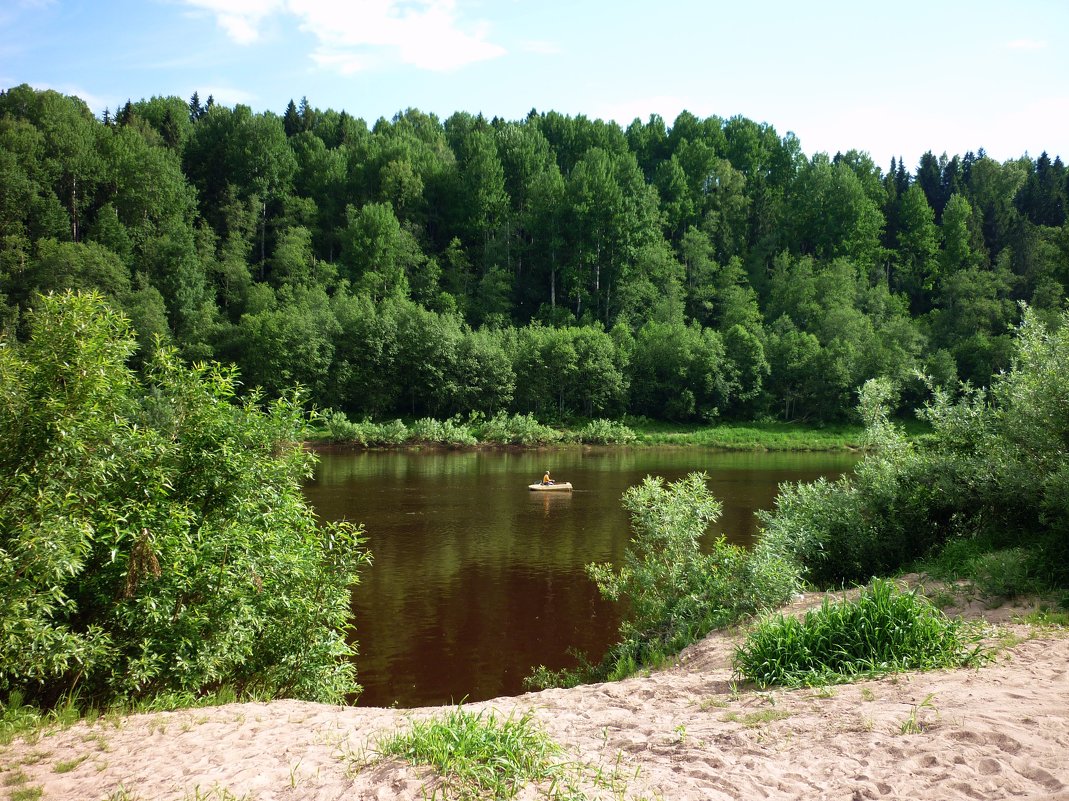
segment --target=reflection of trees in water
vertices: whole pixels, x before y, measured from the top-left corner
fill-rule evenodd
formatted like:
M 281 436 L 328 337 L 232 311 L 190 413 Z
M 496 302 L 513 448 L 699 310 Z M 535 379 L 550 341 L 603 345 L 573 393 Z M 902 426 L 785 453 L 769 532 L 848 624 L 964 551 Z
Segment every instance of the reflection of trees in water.
M 483 699 L 522 690 L 521 681 L 533 664 L 556 667 L 575 663 L 566 651 L 575 647 L 596 660 L 616 635 L 617 611 L 601 599 L 583 567 L 590 562 L 619 562 L 633 532 L 620 498 L 626 489 L 655 474 L 672 481 L 693 470 L 707 470 L 713 493 L 725 503 L 723 525 L 734 532 L 751 523 L 754 508 L 770 508 L 779 481 L 834 477 L 854 464 L 854 457 L 830 454 L 757 454 L 674 448 L 552 450 L 552 466 L 582 489 L 571 492 L 530 492 L 528 485 L 545 472 L 547 451 L 393 452 L 326 453 L 306 493 L 323 520 L 344 518 L 365 523 L 375 561 L 352 594 L 361 652 L 357 659 L 359 678 L 367 691 L 359 703 L 414 706 L 449 702 L 451 698 Z

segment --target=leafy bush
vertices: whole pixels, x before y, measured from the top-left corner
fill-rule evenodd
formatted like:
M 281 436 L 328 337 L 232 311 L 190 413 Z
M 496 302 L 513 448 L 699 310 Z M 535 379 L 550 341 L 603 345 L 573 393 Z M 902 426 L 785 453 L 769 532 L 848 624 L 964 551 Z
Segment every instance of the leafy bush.
M 973 554 L 963 568 L 1000 593 L 1069 585 L 1069 370 L 1069 311 L 1062 314 L 1058 329 L 1049 332 L 1028 309 L 1015 343 L 1012 369 L 996 378 L 989 393 L 963 385 L 956 396 L 933 385 L 932 397 L 920 414 L 931 424 L 932 433 L 921 441 L 909 442 L 886 417 L 887 383 L 870 381 L 862 392 L 862 405 L 876 451 L 859 466 L 854 475 L 831 484 L 783 488 L 773 512 L 761 516 L 766 547 L 782 556 L 797 559 L 809 581 L 830 585 L 888 573 L 948 546 L 958 554 L 967 540 L 983 549 L 1002 553 L 978 561 Z M 1018 588 L 998 587 L 1000 570 Z
M 518 444 L 527 445 L 550 444 L 560 441 L 561 433 L 555 429 L 542 425 L 531 414 L 517 414 L 510 416 L 503 413 L 498 413 L 481 424 L 478 428 L 476 435 L 480 441 L 498 444 Z
M 414 422 L 410 428 L 409 435 L 411 439 L 427 443 L 454 446 L 473 446 L 477 444 L 476 438 L 467 427 L 454 420 L 441 421 L 431 418 L 423 418 Z
M 356 443 L 361 441 L 361 427 L 348 419 L 344 412 L 337 410 L 324 412 L 324 421 L 326 425 L 328 436 L 331 442 L 340 443 Z
M 1042 590 L 1042 584 L 1037 575 L 1038 562 L 1042 560 L 1041 556 L 1025 548 L 1016 547 L 991 551 L 974 556 L 965 567 L 964 574 L 974 582 L 977 588 L 983 595 L 1004 598 L 1013 598 Z
M 608 564 L 588 565 L 587 570 L 605 599 L 626 602 L 626 611 L 620 627 L 620 642 L 612 649 L 599 670 L 614 678 L 674 653 L 715 628 L 733 623 L 750 614 L 786 601 L 795 586 L 793 573 L 769 552 L 762 552 L 758 558 L 720 537 L 705 554 L 700 544 L 709 524 L 717 519 L 723 507 L 708 490 L 706 474 L 694 473 L 667 485 L 661 477 L 647 477 L 641 485 L 627 489 L 622 501 L 630 513 L 634 535 L 626 551 L 623 565 L 618 571 Z
M 854 601 L 831 602 L 826 599 L 819 610 L 808 612 L 803 619 L 776 615 L 761 621 L 736 650 L 734 661 L 737 673 L 763 687 L 772 685 L 809 686 L 840 682 L 862 675 L 975 664 L 981 657 L 981 649 L 958 621 L 952 621 L 915 592 L 903 592 L 891 581 L 877 580 Z
M 899 427 L 889 422 L 884 402 L 890 390 L 886 382 L 869 381 L 861 393 L 861 407 L 868 424 L 868 438 L 875 451 L 863 460 L 852 473 L 833 482 L 821 479 L 808 484 L 783 484 L 771 512 L 759 512 L 762 546 L 785 558 L 796 560 L 805 579 L 824 587 L 891 573 L 954 538 L 972 534 L 972 510 L 981 500 L 977 478 L 982 475 L 967 439 L 979 437 L 983 433 L 982 405 L 975 396 L 965 396 L 954 410 L 933 423 L 936 432 L 923 445 L 906 438 Z M 930 446 L 941 437 L 954 437 L 955 445 L 951 448 Z
M 125 320 L 93 296 L 44 297 L 30 319 L 28 342 L 0 340 L 0 513 L 0 692 L 20 691 L 26 700 L 46 707 L 75 691 L 90 703 L 151 697 L 166 693 L 206 694 L 228 684 L 240 693 L 336 700 L 357 688 L 348 642 L 349 588 L 368 559 L 361 530 L 346 523 L 319 528 L 300 491 L 313 459 L 300 447 L 306 428 L 299 394 L 260 407 L 255 396 L 238 403 L 234 371 L 213 365 L 183 366 L 172 349 L 158 348 L 141 383 L 125 365 L 136 343 Z
M 590 422 L 577 433 L 577 437 L 580 442 L 594 444 L 628 444 L 636 441 L 637 436 L 633 430 L 621 423 L 603 419 L 598 419 Z

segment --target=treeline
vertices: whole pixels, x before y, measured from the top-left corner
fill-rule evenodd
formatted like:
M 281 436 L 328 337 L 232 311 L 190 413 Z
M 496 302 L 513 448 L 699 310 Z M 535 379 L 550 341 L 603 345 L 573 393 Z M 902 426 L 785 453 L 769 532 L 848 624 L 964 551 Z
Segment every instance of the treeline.
M 980 151 L 950 158 L 925 153 L 914 171 L 894 159 L 886 173 L 862 152 L 806 157 L 797 138 L 742 117 L 700 119 L 684 112 L 669 126 L 657 116 L 627 126 L 536 110 L 517 122 L 456 113 L 444 121 L 412 109 L 372 125 L 341 112 L 291 103 L 282 115 L 173 97 L 144 99 L 97 120 L 79 99 L 22 85 L 0 94 L 0 311 L 4 328 L 16 331 L 38 293 L 68 288 L 99 290 L 132 320 L 146 362 L 159 342 L 175 345 L 187 361 L 215 359 L 237 363 L 244 381 L 277 396 L 299 381 L 316 404 L 359 416 L 533 413 L 544 419 L 632 414 L 682 420 L 736 418 L 833 419 L 847 414 L 863 381 L 880 375 L 921 392 L 912 376 L 920 369 L 944 386 L 962 378 L 982 386 L 1007 366 L 1021 300 L 1053 323 L 1069 286 L 1068 172 L 1060 159 L 1043 155 L 998 163 Z

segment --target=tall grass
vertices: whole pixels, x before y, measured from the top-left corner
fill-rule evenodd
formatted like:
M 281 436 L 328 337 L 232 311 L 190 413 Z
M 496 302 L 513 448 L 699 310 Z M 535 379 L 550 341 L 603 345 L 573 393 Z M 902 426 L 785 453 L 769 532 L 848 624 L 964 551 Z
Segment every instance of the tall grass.
M 511 800 L 525 785 L 552 779 L 558 772 L 561 749 L 534 722 L 531 713 L 499 720 L 492 710 L 474 713 L 457 706 L 440 718 L 412 722 L 410 729 L 378 740 L 376 750 L 382 755 L 399 757 L 414 765 L 429 765 L 437 771 L 448 795 L 462 799 L 490 798 Z
M 842 682 L 860 676 L 907 670 L 919 670 L 977 664 L 983 657 L 982 649 L 959 621 L 951 620 L 915 592 L 903 592 L 891 580 L 876 580 L 856 601 L 824 602 L 819 610 L 808 612 L 803 619 L 778 615 L 767 618 L 757 625 L 735 652 L 734 664 L 737 674 L 760 685 L 811 686 Z

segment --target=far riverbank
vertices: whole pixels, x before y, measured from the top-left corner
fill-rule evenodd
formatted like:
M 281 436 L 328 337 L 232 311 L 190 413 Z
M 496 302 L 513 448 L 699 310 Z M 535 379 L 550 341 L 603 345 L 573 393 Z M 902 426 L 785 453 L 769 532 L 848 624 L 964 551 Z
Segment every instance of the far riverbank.
M 529 415 L 497 415 L 488 419 L 478 416 L 440 420 L 429 418 L 380 422 L 350 421 L 340 412 L 327 414 L 309 440 L 310 447 L 387 448 L 435 447 L 457 449 L 480 448 L 536 448 L 556 446 L 601 445 L 697 447 L 749 451 L 863 451 L 866 447 L 865 428 L 859 424 L 814 425 L 803 423 L 767 422 L 735 423 L 710 425 L 682 424 L 636 418 L 614 421 L 600 419 L 553 426 L 542 424 Z M 911 420 L 906 425 L 907 431 L 919 436 L 926 430 L 922 424 Z

